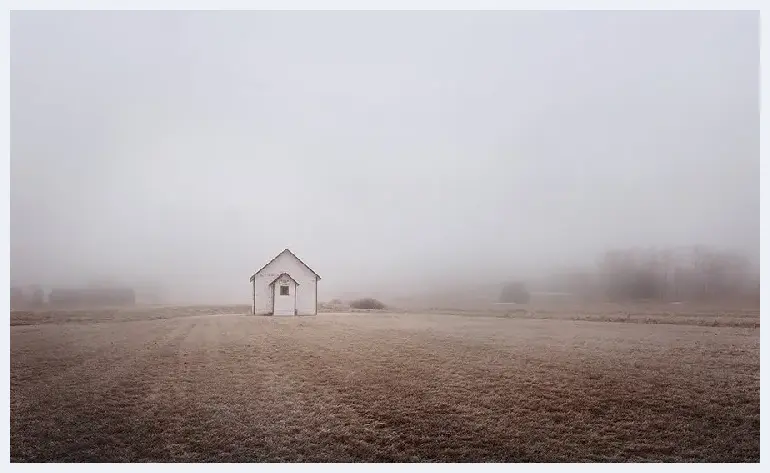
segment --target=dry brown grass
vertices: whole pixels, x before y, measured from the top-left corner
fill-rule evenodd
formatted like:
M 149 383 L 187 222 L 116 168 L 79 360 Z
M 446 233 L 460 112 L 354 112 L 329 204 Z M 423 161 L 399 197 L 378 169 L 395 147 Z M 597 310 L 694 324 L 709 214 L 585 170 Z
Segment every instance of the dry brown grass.
M 195 315 L 148 320 L 102 319 L 12 326 L 11 331 L 11 461 L 652 461 L 759 461 L 759 330 L 751 328 L 466 317 L 436 314 L 358 314 L 279 318 L 232 315 Z
M 449 314 L 469 316 L 498 317 L 524 319 L 545 319 L 645 324 L 694 325 L 699 326 L 760 328 L 760 311 L 758 306 L 752 305 L 748 307 L 719 307 L 688 304 L 665 304 L 661 303 L 641 304 L 624 304 L 602 303 L 579 304 L 567 302 L 562 304 L 529 304 L 525 305 L 507 304 L 490 304 L 460 309 L 435 307 L 424 310 L 430 313 Z
M 144 307 L 140 306 L 128 308 L 96 308 L 76 310 L 72 309 L 35 310 L 11 310 L 10 315 L 10 325 L 32 325 L 54 323 L 85 323 L 141 321 L 201 315 L 244 314 L 250 312 L 250 305 L 236 305 L 234 306 L 178 306 Z

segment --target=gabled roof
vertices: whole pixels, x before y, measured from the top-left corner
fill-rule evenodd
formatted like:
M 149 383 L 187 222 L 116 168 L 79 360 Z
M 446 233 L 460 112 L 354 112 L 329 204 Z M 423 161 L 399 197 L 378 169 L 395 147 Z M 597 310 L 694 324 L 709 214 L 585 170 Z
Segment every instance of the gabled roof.
M 316 276 L 317 280 L 320 280 L 321 278 L 317 273 L 308 266 L 293 253 L 287 248 L 282 251 L 266 264 L 259 270 L 250 277 L 250 282 L 254 281 L 255 277 L 271 264 L 273 262 L 285 253 L 287 253 L 296 259 L 300 263 L 304 266 Z
M 296 284 L 294 285 L 299 285 L 299 284 L 292 276 L 287 273 L 282 273 L 276 277 L 268 286 L 274 285 L 273 284 L 284 276 L 286 276 L 290 279 Z

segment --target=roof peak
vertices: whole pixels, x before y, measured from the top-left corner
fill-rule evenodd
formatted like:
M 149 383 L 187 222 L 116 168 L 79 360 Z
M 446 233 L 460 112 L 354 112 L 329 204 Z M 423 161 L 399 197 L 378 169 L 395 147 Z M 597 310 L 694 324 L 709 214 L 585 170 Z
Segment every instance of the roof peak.
M 254 280 L 257 274 L 261 272 L 277 259 L 277 258 L 286 253 L 290 254 L 293 257 L 301 264 L 304 266 L 316 276 L 317 280 L 319 280 L 322 278 L 316 272 L 305 263 L 295 254 L 287 247 L 279 253 L 261 268 L 250 277 L 250 281 Z

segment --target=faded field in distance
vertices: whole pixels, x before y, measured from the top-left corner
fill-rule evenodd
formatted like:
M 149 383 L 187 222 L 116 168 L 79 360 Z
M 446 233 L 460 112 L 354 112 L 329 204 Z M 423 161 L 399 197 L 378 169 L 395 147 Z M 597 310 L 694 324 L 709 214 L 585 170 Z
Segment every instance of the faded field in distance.
M 759 329 L 748 327 L 600 322 L 580 320 L 398 313 L 353 313 L 281 318 L 238 315 L 239 307 L 124 310 L 80 314 L 26 313 L 11 315 L 11 457 L 13 461 L 625 461 L 670 461 L 755 462 L 759 460 Z

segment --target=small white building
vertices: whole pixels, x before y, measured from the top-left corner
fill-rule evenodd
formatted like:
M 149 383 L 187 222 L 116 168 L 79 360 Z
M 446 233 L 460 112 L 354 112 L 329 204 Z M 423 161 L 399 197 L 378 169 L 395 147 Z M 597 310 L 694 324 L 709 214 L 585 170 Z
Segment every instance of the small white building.
M 252 315 L 272 315 L 281 316 L 304 315 L 317 315 L 317 282 L 321 279 L 319 275 L 292 253 L 289 249 L 285 249 L 249 278 L 252 285 Z

